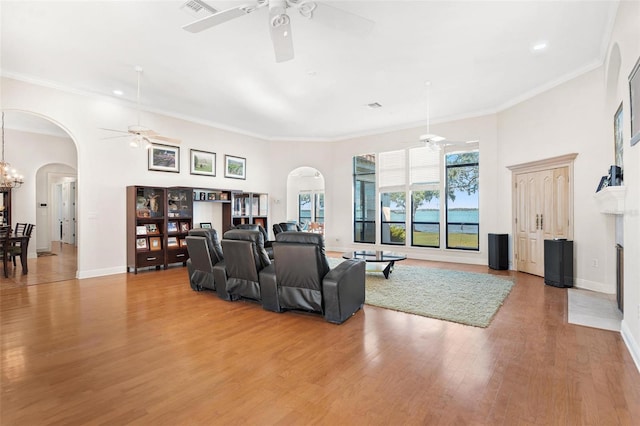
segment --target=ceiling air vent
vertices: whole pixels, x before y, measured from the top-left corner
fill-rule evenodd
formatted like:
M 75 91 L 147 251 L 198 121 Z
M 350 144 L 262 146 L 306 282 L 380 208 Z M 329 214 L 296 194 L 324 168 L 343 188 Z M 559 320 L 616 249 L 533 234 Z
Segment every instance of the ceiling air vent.
M 195 18 L 202 18 L 217 13 L 217 10 L 201 0 L 189 0 L 183 4 L 180 8 L 191 16 Z
M 377 102 L 375 102 L 367 104 L 367 107 L 371 108 L 369 109 L 374 109 L 381 108 L 382 106 L 381 104 Z

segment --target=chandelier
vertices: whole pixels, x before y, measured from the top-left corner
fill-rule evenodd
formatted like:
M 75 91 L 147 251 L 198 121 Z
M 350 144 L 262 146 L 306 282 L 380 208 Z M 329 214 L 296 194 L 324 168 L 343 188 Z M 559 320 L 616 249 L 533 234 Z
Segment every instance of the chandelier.
M 0 191 L 9 191 L 12 189 L 20 187 L 24 182 L 23 176 L 18 174 L 15 169 L 13 169 L 9 163 L 5 161 L 5 148 L 4 125 L 4 112 L 2 112 L 2 161 L 0 161 Z

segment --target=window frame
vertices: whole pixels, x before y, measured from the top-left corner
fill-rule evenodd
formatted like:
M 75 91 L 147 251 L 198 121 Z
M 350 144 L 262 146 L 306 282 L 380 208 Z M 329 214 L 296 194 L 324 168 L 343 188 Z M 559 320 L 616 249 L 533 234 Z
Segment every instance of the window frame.
M 474 251 L 479 252 L 480 248 L 480 181 L 479 177 L 480 173 L 480 154 L 479 149 L 476 145 L 474 148 L 465 149 L 464 151 L 452 149 L 444 152 L 443 157 L 445 189 L 446 196 L 444 206 L 444 223 L 445 249 L 450 250 L 455 250 Z M 448 195 L 449 191 L 449 170 L 463 167 L 476 167 L 478 176 L 477 205 L 478 218 L 477 223 L 465 222 L 449 222 L 449 199 Z M 449 225 L 459 226 L 469 225 L 477 227 L 476 238 L 476 247 L 450 246 L 450 238 Z M 470 162 L 451 165 L 447 164 L 447 156 L 462 153 L 471 153 L 477 151 L 478 157 L 476 162 Z

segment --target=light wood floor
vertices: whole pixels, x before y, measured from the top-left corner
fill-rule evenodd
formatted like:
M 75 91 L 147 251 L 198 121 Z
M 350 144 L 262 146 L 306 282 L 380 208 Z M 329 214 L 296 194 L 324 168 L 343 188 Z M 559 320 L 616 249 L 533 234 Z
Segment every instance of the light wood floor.
M 194 425 L 229 424 L 434 425 L 637 425 L 640 418 L 640 376 L 618 333 L 567 324 L 567 290 L 545 286 L 541 278 L 510 271 L 517 283 L 489 327 L 482 329 L 367 306 L 341 326 L 330 324 L 317 315 L 289 312 L 280 314 L 264 311 L 257 303 L 222 301 L 212 292 L 195 293 L 188 288 L 186 268 L 175 267 L 165 271 L 148 271 L 92 279 L 63 281 L 40 285 L 1 287 L 2 371 L 0 417 L 1 425 L 119 425 L 123 424 Z M 486 267 L 414 261 L 406 261 L 410 264 L 488 272 Z
M 23 274 L 21 265 L 18 258 L 14 268 L 12 262 L 8 267 L 8 278 L 4 278 L 0 263 L 0 289 L 25 286 L 73 279 L 76 277 L 77 264 L 77 251 L 75 246 L 58 242 L 51 242 L 51 252 L 55 255 L 38 257 L 37 259 L 28 259 L 28 274 Z

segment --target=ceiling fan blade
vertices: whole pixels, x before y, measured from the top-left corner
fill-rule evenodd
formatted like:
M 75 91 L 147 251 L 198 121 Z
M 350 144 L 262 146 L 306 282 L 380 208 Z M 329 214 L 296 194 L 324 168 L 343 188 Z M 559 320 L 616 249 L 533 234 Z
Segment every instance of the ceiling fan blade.
M 157 134 L 153 135 L 147 135 L 146 134 L 145 139 L 162 141 L 174 144 L 180 144 L 182 140 L 178 139 L 164 136 Z
M 310 13 L 305 13 L 305 2 L 302 2 L 299 8 L 301 15 L 327 26 L 333 28 L 355 35 L 364 36 L 371 33 L 376 23 L 363 17 L 341 9 L 330 6 L 325 3 L 315 3 L 316 7 L 312 9 Z M 310 2 L 306 4 L 312 4 Z
M 120 135 L 108 137 L 104 137 L 100 139 L 105 140 L 113 139 L 122 138 L 130 136 L 128 133 L 126 134 Z
M 231 9 L 228 9 L 200 19 L 193 22 L 182 27 L 185 30 L 193 33 L 197 33 L 236 18 L 250 13 L 254 11 L 255 7 L 247 5 L 242 5 Z
M 129 134 L 129 132 L 127 131 L 116 129 L 104 128 L 100 128 L 98 129 L 103 130 L 115 132 L 127 134 Z
M 285 12 L 285 7 L 271 7 L 269 11 L 269 16 L 270 34 L 274 48 L 276 62 L 284 62 L 293 59 L 294 57 L 293 45 L 291 32 L 290 19 Z

